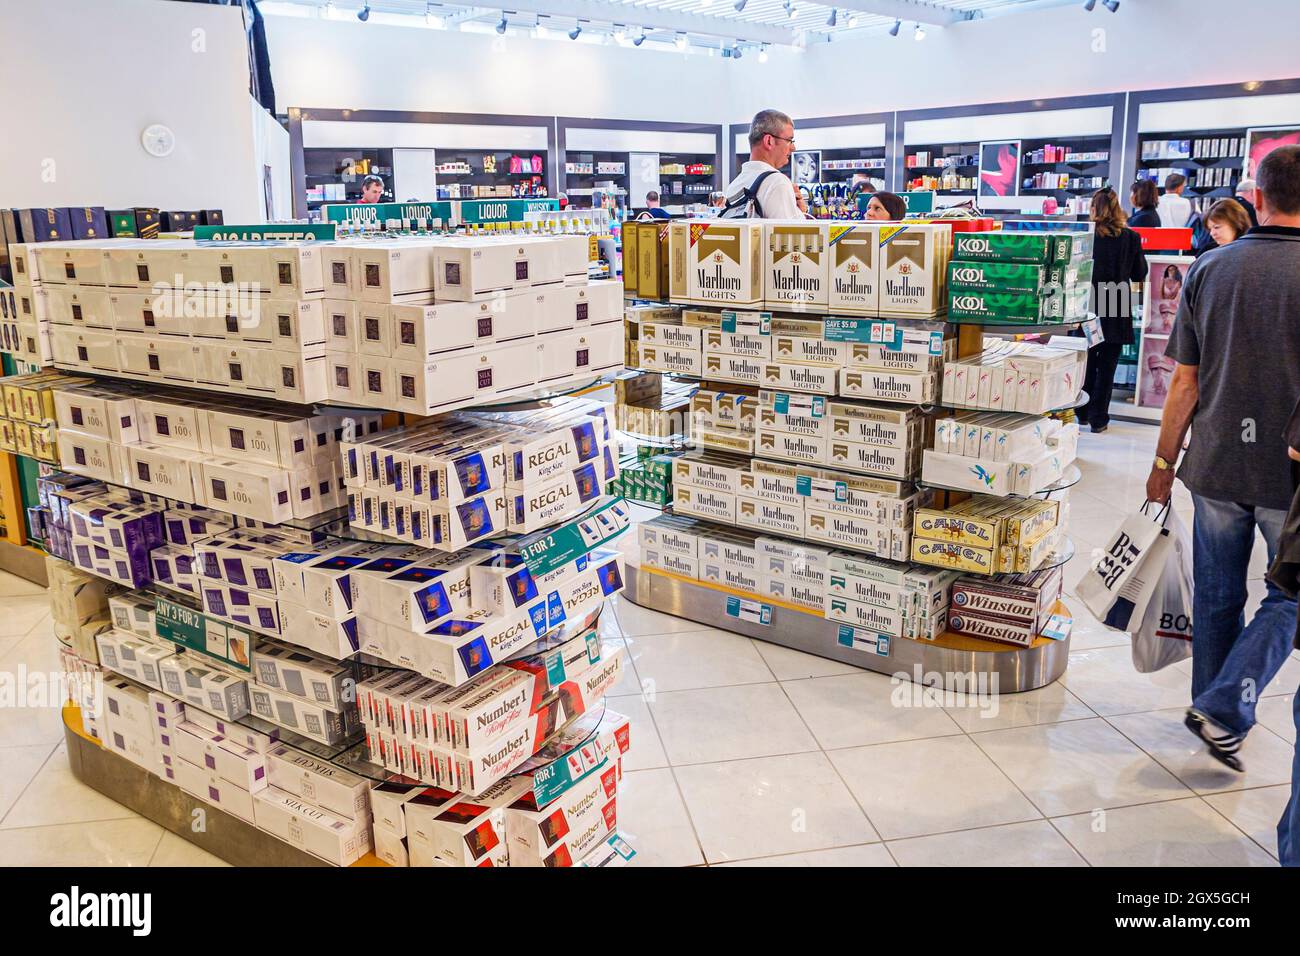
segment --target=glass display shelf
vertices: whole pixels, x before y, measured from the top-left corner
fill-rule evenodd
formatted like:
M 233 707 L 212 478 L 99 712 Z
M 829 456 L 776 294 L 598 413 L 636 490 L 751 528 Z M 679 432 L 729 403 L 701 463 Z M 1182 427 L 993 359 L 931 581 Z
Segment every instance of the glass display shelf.
M 478 411 L 502 411 L 519 410 L 545 400 L 578 394 L 613 379 L 602 374 L 577 380 L 524 390 L 491 402 L 481 403 L 469 398 L 464 404 L 425 416 L 406 413 L 410 417 L 418 419 L 432 419 L 451 412 Z M 373 415 L 391 410 L 384 408 L 320 402 L 311 404 L 313 414 L 340 414 Z
M 951 324 L 960 326 L 978 328 L 990 334 L 1005 335 L 1011 334 L 1024 335 L 1049 335 L 1066 333 L 1081 327 L 1085 320 L 1047 324 L 1001 323 L 990 323 L 969 321 L 965 322 L 958 319 L 949 319 Z
M 1081 390 L 1079 394 L 1071 403 L 1039 413 L 1023 413 L 1017 412 L 1013 414 L 1021 414 L 1027 417 L 1042 417 L 1048 415 L 1056 414 L 1086 406 L 1090 400 L 1089 394 L 1085 391 Z M 940 402 L 931 407 L 935 409 L 949 409 L 965 411 L 988 412 L 1002 412 L 1006 410 L 975 406 L 971 406 L 948 402 Z
M 1082 474 L 1078 466 L 1070 463 L 1064 470 L 1060 478 L 1046 486 L 1028 494 L 1019 494 L 1015 493 L 999 496 L 990 496 L 1012 499 L 1021 499 L 1037 497 L 1068 489 L 1080 482 L 1082 478 Z M 917 487 L 935 490 L 948 491 L 972 494 L 987 494 L 968 488 L 961 488 L 927 481 L 922 478 L 917 481 Z
M 615 429 L 620 442 L 670 450 L 679 450 L 693 447 L 693 441 L 690 436 L 675 434 L 671 436 L 655 436 Z

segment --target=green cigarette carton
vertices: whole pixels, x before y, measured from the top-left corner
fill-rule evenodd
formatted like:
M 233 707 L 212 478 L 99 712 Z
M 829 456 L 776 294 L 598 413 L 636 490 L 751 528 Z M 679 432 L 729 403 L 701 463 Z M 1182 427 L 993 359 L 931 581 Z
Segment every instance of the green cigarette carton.
M 1045 295 L 1062 290 L 1069 291 L 1081 285 L 1087 285 L 1091 282 L 1093 264 L 1091 258 L 1080 262 L 1043 264 L 995 261 L 951 260 L 949 267 L 949 289 Z
M 1080 320 L 1085 317 L 1090 299 L 1090 287 L 1084 286 L 1065 293 L 1056 293 L 1051 295 L 962 289 L 950 293 L 949 317 L 955 321 L 1006 324 L 1034 324 Z
M 993 231 L 995 232 L 959 233 L 954 237 L 954 259 L 1029 263 L 1033 264 L 1070 263 L 1091 258 L 1093 245 L 1091 234 L 1074 232 L 1050 233 Z

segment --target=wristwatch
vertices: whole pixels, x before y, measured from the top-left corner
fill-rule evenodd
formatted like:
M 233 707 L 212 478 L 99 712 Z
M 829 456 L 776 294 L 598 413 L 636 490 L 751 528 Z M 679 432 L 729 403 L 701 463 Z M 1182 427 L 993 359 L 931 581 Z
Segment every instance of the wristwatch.
M 1154 459 L 1154 466 L 1156 470 L 1166 471 L 1170 471 L 1174 470 L 1174 463 L 1157 454 Z

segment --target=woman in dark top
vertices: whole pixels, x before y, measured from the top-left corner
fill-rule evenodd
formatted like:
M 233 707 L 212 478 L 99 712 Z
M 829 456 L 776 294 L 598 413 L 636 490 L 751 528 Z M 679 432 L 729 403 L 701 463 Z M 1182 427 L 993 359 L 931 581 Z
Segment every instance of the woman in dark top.
M 1136 181 L 1132 187 L 1131 196 L 1134 212 L 1127 225 L 1132 228 L 1157 228 L 1161 225 L 1157 208 L 1159 200 L 1159 193 L 1156 183 L 1152 180 L 1145 179 Z
M 1079 413 L 1080 423 L 1090 424 L 1093 434 L 1105 431 L 1109 423 L 1109 409 L 1116 370 L 1123 346 L 1134 342 L 1132 283 L 1144 281 L 1148 268 L 1138 234 L 1126 226 L 1127 217 L 1114 190 L 1107 186 L 1092 196 L 1090 217 L 1095 225 L 1092 288 L 1093 309 L 1099 318 L 1104 340 L 1089 349 L 1084 385 L 1090 401 Z

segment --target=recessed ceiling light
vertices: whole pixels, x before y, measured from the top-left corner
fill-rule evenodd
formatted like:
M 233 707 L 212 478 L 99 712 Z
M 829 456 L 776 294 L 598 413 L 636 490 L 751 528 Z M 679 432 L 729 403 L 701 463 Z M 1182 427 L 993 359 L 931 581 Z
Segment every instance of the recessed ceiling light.
M 926 36 L 926 32 L 921 24 L 917 23 L 915 30 L 914 38 L 917 42 L 924 40 Z

